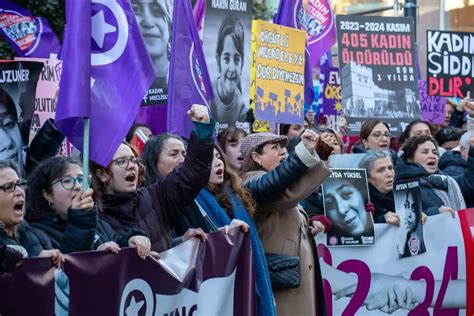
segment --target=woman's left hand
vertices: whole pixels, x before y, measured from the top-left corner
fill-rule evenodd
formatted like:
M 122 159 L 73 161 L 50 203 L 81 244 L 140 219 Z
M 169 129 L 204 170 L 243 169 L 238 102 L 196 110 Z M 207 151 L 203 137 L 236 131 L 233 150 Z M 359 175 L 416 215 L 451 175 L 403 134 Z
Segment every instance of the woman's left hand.
M 101 244 L 97 249 L 97 251 L 109 251 L 115 253 L 119 253 L 121 249 L 119 245 L 116 243 L 112 241 Z
M 233 219 L 230 224 L 223 227 L 220 227 L 219 230 L 225 232 L 223 233 L 228 234 L 230 229 L 233 228 L 237 227 L 241 227 L 242 231 L 246 234 L 249 230 L 249 225 L 245 222 L 241 220 L 235 219 Z
M 427 213 L 426 215 L 423 211 L 422 213 L 421 220 L 422 224 L 425 224 L 428 218 Z
M 136 247 L 138 255 L 143 259 L 145 259 L 149 254 L 150 256 L 151 244 L 151 243 L 148 237 L 142 236 L 137 235 L 132 237 L 128 240 L 128 245 L 131 247 Z
M 313 220 L 310 227 L 311 234 L 314 236 L 321 232 L 325 230 L 325 225 L 321 222 L 318 220 Z
M 200 228 L 189 228 L 182 237 L 182 240 L 183 242 L 192 238 L 197 238 L 204 242 L 205 241 L 209 238 L 208 237 L 206 233 Z
M 50 257 L 54 266 L 59 267 L 65 261 L 64 257 L 61 252 L 57 249 L 52 249 L 50 250 L 43 250 L 39 253 L 38 257 Z

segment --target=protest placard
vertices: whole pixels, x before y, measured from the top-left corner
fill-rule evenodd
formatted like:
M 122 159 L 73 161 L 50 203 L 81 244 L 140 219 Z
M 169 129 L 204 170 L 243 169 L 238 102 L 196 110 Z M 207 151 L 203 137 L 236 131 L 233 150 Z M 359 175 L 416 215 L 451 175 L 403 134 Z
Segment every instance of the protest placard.
M 419 89 L 420 107 L 422 120 L 429 122 L 433 124 L 441 124 L 445 119 L 445 114 L 446 98 L 438 96 L 429 96 L 427 89 L 427 82 L 423 80 L 419 80 Z
M 338 15 L 336 19 L 337 34 L 339 51 L 339 64 L 341 76 L 343 105 L 343 110 L 348 123 L 348 132 L 353 135 L 358 135 L 364 121 L 369 117 L 381 119 L 389 124 L 391 133 L 396 135 L 401 133 L 409 122 L 420 117 L 417 68 L 413 19 L 404 17 L 347 16 Z
M 427 72 L 428 94 L 447 97 L 464 98 L 469 90 L 473 93 L 474 85 L 473 79 L 474 75 L 474 33 L 442 31 L 436 30 L 427 30 Z
M 290 124 L 303 124 L 304 100 L 304 84 L 305 32 L 262 21 L 253 21 L 254 25 L 255 51 L 255 115 L 257 119 Z

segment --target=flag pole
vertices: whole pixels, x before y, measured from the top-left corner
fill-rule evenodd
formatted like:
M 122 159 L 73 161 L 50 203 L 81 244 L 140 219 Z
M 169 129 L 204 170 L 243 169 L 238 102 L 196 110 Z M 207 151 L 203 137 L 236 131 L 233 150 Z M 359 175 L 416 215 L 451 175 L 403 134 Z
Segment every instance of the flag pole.
M 90 122 L 90 118 L 84 118 L 83 125 L 84 126 L 83 131 L 83 153 L 82 151 L 83 159 L 83 175 L 82 190 L 85 191 L 89 188 L 89 182 L 88 184 L 89 174 L 89 136 Z

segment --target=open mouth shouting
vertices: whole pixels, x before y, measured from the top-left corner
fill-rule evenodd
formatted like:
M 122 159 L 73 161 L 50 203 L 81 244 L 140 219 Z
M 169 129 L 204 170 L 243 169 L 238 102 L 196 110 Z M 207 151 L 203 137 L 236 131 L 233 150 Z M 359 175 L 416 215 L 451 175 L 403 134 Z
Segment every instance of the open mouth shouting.
M 24 213 L 24 204 L 25 204 L 24 200 L 19 200 L 14 204 L 13 209 L 15 217 L 23 217 Z
M 132 172 L 128 174 L 127 175 L 125 178 L 126 183 L 131 186 L 136 186 L 137 184 L 137 178 L 138 178 L 136 173 L 134 172 Z

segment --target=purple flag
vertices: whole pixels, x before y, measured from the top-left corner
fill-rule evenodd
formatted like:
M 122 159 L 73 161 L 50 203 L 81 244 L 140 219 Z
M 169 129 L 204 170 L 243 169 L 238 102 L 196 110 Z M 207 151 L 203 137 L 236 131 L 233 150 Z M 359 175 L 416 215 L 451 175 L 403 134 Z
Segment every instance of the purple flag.
M 19 56 L 26 57 L 30 57 L 49 58 L 51 53 L 58 54 L 61 47 L 57 38 L 45 18 L 33 17 L 29 11 L 13 3 L 9 0 L 2 0 L 0 3 L 0 32 L 14 49 Z
M 193 14 L 196 24 L 198 31 L 202 30 L 203 24 L 205 13 L 205 4 L 206 6 L 205 0 L 197 0 L 194 6 L 193 10 Z
M 120 0 L 112 2 L 77 1 L 71 0 L 67 2 L 67 24 L 62 54 L 63 69 L 56 115 L 56 125 L 71 141 L 74 146 L 82 150 L 83 142 L 83 118 L 90 117 L 90 158 L 103 166 L 108 164 L 134 121 L 143 96 L 154 79 L 154 68 L 137 25 L 128 0 Z
M 187 118 L 187 111 L 192 104 L 201 104 L 209 106 L 208 103 L 213 97 L 212 89 L 209 76 L 195 22 L 189 0 L 175 0 L 173 16 L 174 25 L 172 35 L 170 69 L 168 99 L 168 129 L 170 132 L 185 136 L 189 135 L 193 128 L 193 123 Z
M 281 0 L 279 6 L 278 10 L 275 14 L 274 19 L 274 23 L 280 25 L 297 29 L 302 29 L 301 24 L 299 20 L 300 13 L 302 9 L 301 0 Z M 314 93 L 312 72 L 311 63 L 310 64 L 311 57 L 308 49 L 308 45 L 306 45 L 305 52 L 305 65 L 304 76 L 305 86 L 304 90 L 305 98 L 305 105 L 311 105 L 314 100 Z
M 307 32 L 308 45 L 311 57 L 311 65 L 313 66 L 320 63 L 320 59 L 325 52 L 329 51 L 336 41 L 336 37 L 335 20 L 331 10 L 331 7 L 328 0 L 309 0 L 304 11 L 300 11 L 302 28 Z M 299 3 L 302 0 L 298 0 Z

